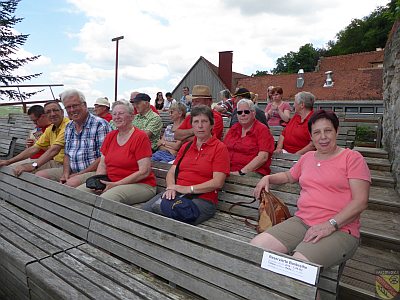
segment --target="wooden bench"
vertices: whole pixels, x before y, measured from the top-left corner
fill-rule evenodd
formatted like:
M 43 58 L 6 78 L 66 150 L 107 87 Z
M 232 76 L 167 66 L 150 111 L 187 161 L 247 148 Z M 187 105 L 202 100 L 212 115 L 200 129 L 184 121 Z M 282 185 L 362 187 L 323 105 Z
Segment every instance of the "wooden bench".
M 219 193 L 218 212 L 215 217 L 198 226 L 208 230 L 239 241 L 248 242 L 256 235 L 255 230 L 244 225 L 244 217 L 258 218 L 258 203 L 237 205 L 230 211 L 231 205 L 240 202 L 251 202 L 254 188 L 259 179 L 239 176 L 229 176 L 223 188 Z M 345 264 L 330 268 L 323 271 L 320 277 L 318 287 L 321 293 L 322 299 L 335 299 L 337 294 L 339 278 Z M 297 210 L 297 201 L 300 190 L 298 185 L 284 184 L 286 185 L 272 186 L 272 190 L 276 196 L 284 200 L 292 214 Z M 158 190 L 161 191 L 166 188 L 165 176 L 171 165 L 157 162 L 153 162 L 153 170 L 156 176 Z M 231 212 L 234 217 L 229 216 Z
M 21 210 L 1 200 L 0 206 L 0 289 L 6 297 L 6 299 L 29 299 L 30 295 L 29 287 L 27 283 L 27 268 L 30 264 L 54 255 L 83 243 L 84 242 L 56 228 Z
M 255 235 L 255 231 L 245 226 L 242 221 L 231 217 L 227 212 L 231 204 L 239 201 L 250 200 L 256 179 L 234 176 L 228 179 L 219 196 L 220 201 L 219 210 L 215 217 L 197 227 L 185 224 L 121 204 L 112 202 L 29 174 L 23 174 L 17 179 L 7 166 L 0 170 L 0 197 L 12 205 L 23 209 L 42 219 L 48 227 L 50 222 L 84 243 L 37 261 L 30 262 L 26 267 L 29 287 L 32 298 L 66 298 L 68 294 L 83 298 L 95 298 L 99 295 L 106 296 L 110 299 L 117 297 L 117 291 L 121 290 L 123 295 L 132 295 L 138 277 L 143 280 L 139 286 L 147 285 L 146 291 L 161 299 L 160 293 L 174 299 L 188 299 L 198 296 L 215 299 L 223 298 L 284 299 L 289 295 L 294 298 L 311 299 L 315 296 L 316 287 L 260 268 L 262 250 L 247 243 Z M 390 253 L 362 246 L 348 263 L 344 272 L 345 280 L 340 286 L 350 294 L 358 295 L 352 283 L 356 280 L 368 285 L 368 297 L 374 293 L 374 270 L 384 266 L 400 267 L 395 252 Z M 397 249 L 395 236 L 399 234 L 394 225 L 388 224 L 388 231 L 378 230 L 381 226 L 377 220 L 371 223 L 367 220 L 378 217 L 368 211 L 361 219 L 363 243 L 369 239 L 375 246 L 377 239 L 384 240 L 383 248 Z M 323 299 L 334 299 L 337 291 L 337 279 L 342 270 L 337 267 L 322 271 L 318 285 Z M 287 202 L 291 212 L 295 212 L 299 186 L 293 185 L 272 187 L 275 193 Z M 155 162 L 154 167 L 160 191 L 165 187 L 165 175 L 170 165 Z M 249 215 L 257 216 L 257 204 L 237 206 L 233 211 L 236 218 Z M 9 281 L 13 278 L 9 271 L 6 278 L 0 277 L 0 297 L 17 284 Z M 133 264 L 165 279 L 154 287 L 155 278 L 137 269 Z M 181 289 L 172 289 L 165 285 L 166 280 Z M 0 254 L 0 265 L 7 264 Z M 392 222 L 382 214 L 383 222 Z M 190 249 L 199 251 L 196 257 Z M 289 285 L 293 291 L 286 291 Z M 137 298 L 144 298 L 141 293 Z
M 101 202 L 105 199 L 43 179 L 31 174 L 24 173 L 18 178 L 13 175 L 10 168 L 5 167 L 0 170 L 0 248 L 0 276 L 0 292 L 0 296 L 11 299 L 164 299 L 193 299 L 190 293 L 171 288 L 167 283 L 145 273 L 136 267 L 88 244 L 87 240 L 91 220 L 96 201 Z
M 218 299 L 223 298 L 234 299 L 241 298 L 264 299 L 268 296 L 275 299 L 287 299 L 288 296 L 299 299 L 314 299 L 317 289 L 315 285 L 305 283 L 264 269 L 260 267 L 261 259 L 264 251 L 245 242 L 206 229 L 185 224 L 132 207 L 114 202 L 25 173 L 18 178 L 13 175 L 10 168 L 4 166 L 0 171 L 0 197 L 7 202 L 1 206 L 7 206 L 19 217 L 28 213 L 18 212 L 21 208 L 34 215 L 35 220 L 42 222 L 41 227 L 51 224 L 66 231 L 81 244 L 74 244 L 68 249 L 63 248 L 39 257 L 27 253 L 29 260 L 24 261 L 26 272 L 18 275 L 27 277 L 28 287 L 33 298 L 65 298 L 69 295 L 98 299 L 112 299 L 120 291 L 131 297 L 136 288 L 126 283 L 135 280 L 127 272 L 120 274 L 128 267 L 127 262 L 145 269 L 190 292 L 174 290 L 174 294 L 181 295 L 181 299 L 189 299 L 192 294 L 206 298 Z M 157 287 L 142 290 L 156 295 L 154 299 L 162 298 L 159 293 L 166 295 L 164 289 Z M 0 256 L 0 264 L 7 264 L 12 258 L 12 251 L 8 251 L 10 259 Z M 16 239 L 12 245 L 25 249 Z M 28 236 L 32 230 L 27 224 L 25 229 Z M 9 288 L 12 283 L 5 282 L 5 288 Z M 106 252 L 98 250 L 92 246 L 106 250 Z M 33 238 L 31 248 L 36 245 Z M 321 266 L 314 265 L 318 270 Z M 120 265 L 119 269 L 113 266 Z
M 8 135 L 4 135 L 0 134 L 0 160 L 6 160 L 12 158 L 15 154 L 15 150 L 17 138 L 16 137 L 12 137 Z

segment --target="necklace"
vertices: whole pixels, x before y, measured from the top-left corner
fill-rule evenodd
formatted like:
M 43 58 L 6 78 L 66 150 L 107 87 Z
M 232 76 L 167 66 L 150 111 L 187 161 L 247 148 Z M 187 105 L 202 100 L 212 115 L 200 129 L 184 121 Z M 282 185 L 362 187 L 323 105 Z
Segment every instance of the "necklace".
M 336 156 L 337 153 L 340 152 L 340 148 L 338 147 L 336 147 L 332 154 L 328 157 L 322 160 L 326 160 L 331 158 L 335 156 Z M 316 165 L 317 167 L 321 167 L 321 161 L 317 161 Z M 314 155 L 315 159 L 318 159 L 315 157 Z

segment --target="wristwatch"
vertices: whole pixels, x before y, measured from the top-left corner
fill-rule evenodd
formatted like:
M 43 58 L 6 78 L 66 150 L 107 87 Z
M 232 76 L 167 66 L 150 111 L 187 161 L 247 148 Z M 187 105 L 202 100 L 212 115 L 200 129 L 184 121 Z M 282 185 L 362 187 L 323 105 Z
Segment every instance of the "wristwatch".
M 32 165 L 32 167 L 36 170 L 38 167 L 38 163 L 37 162 L 33 162 Z
M 335 230 L 339 230 L 339 228 L 336 220 L 332 218 L 332 219 L 329 220 L 329 222 L 333 227 L 334 225 Z
M 239 170 L 238 172 L 240 176 L 243 176 L 247 174 L 241 171 L 243 170 Z

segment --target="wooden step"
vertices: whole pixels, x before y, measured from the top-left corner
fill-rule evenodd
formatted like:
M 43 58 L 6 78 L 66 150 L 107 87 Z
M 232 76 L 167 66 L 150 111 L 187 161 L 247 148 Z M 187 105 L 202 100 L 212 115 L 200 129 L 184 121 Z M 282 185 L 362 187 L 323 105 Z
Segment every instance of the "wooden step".
M 372 210 L 368 209 L 363 212 L 360 219 L 361 227 L 360 231 L 361 233 L 361 243 L 364 245 L 370 245 L 379 248 L 379 247 L 396 251 L 400 251 L 400 214 L 392 212 L 386 211 L 382 211 Z
M 392 188 L 375 186 L 371 186 L 370 189 L 368 208 L 372 210 L 379 210 L 395 212 L 400 213 L 400 195 Z
M 375 291 L 376 270 L 382 269 L 391 270 L 400 270 L 400 253 L 396 251 L 375 249 L 376 248 L 365 246 L 360 246 L 357 250 L 353 257 L 349 260 L 347 262 L 340 280 L 339 287 L 339 295 L 338 299 L 344 300 L 363 299 L 367 300 L 377 299 Z
M 371 174 L 372 184 L 373 186 L 377 186 L 393 188 L 395 187 L 395 181 L 391 173 L 386 171 L 372 170 L 370 170 Z
M 365 157 L 384 158 L 388 159 L 388 155 L 387 151 L 381 148 L 363 147 L 354 147 L 353 151 L 354 150 L 355 150 L 359 152 Z
M 390 172 L 391 168 L 391 164 L 389 160 L 387 159 L 382 158 L 364 157 L 367 163 L 370 170 L 374 170 L 385 171 Z

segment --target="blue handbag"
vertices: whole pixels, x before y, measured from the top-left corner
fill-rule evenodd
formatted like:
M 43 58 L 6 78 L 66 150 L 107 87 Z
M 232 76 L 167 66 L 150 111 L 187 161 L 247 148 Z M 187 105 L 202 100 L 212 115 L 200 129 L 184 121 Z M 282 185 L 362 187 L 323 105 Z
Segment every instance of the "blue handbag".
M 179 195 L 175 199 L 169 200 L 163 197 L 161 200 L 160 208 L 163 215 L 167 217 L 187 223 L 194 223 L 200 215 L 200 211 L 196 204 L 190 198 L 185 195 Z

